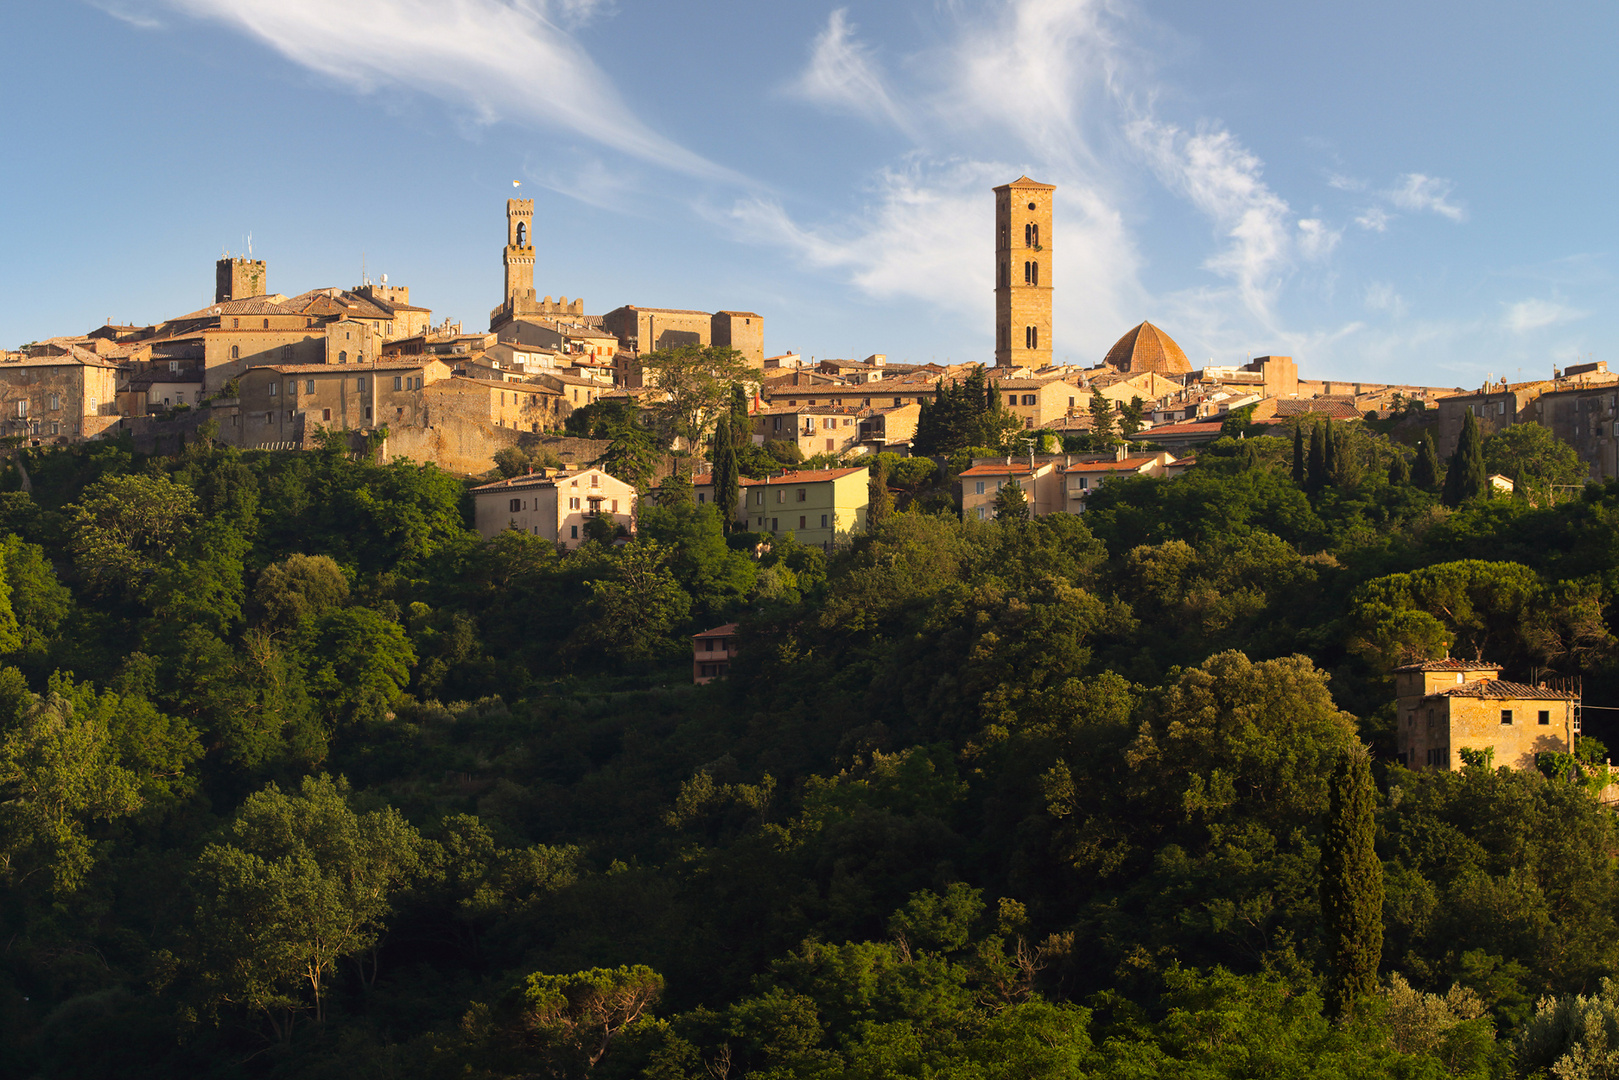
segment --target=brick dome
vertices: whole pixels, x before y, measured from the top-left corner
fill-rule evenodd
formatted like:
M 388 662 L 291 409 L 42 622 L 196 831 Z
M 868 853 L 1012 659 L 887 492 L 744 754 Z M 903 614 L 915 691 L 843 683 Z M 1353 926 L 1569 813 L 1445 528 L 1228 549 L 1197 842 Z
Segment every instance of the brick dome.
M 1154 372 L 1165 375 L 1176 375 L 1190 372 L 1192 367 L 1184 352 L 1172 338 L 1149 322 L 1144 321 L 1121 337 L 1106 355 L 1104 362 L 1125 373 L 1135 374 Z

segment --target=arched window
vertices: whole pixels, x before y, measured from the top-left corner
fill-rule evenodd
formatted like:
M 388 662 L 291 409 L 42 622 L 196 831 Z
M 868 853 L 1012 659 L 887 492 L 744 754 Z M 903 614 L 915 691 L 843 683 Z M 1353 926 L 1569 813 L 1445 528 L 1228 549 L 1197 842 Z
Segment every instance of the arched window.
M 231 345 L 230 355 L 232 360 L 239 359 L 239 346 Z
M 1027 325 L 1025 335 L 1025 348 L 1032 349 L 1038 348 L 1038 331 L 1036 327 Z
M 1031 224 L 1026 224 L 1025 229 L 1025 247 L 1032 247 L 1035 242 L 1033 230 L 1034 226 Z
M 339 356 L 339 364 L 347 364 L 347 355 L 346 351 L 340 351 Z
M 270 325 L 270 322 L 268 318 L 263 320 L 263 329 L 269 329 Z
M 1038 262 L 1033 262 L 1031 265 L 1032 274 L 1030 283 L 1037 286 L 1039 283 L 1039 279 Z
M 1024 265 L 1024 281 L 1026 285 L 1032 283 L 1031 279 L 1032 271 L 1032 263 L 1026 261 Z
M 526 246 L 527 236 L 527 232 L 526 223 L 520 221 L 517 226 L 516 235 L 516 245 L 520 247 Z

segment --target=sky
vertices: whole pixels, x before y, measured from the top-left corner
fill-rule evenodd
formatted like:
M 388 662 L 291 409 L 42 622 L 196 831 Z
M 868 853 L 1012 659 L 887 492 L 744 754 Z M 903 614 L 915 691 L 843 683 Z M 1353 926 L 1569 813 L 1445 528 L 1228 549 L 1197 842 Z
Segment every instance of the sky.
M 411 301 L 480 330 L 501 298 L 505 199 L 534 198 L 537 292 L 582 298 L 593 315 L 624 305 L 760 312 L 767 353 L 920 362 L 992 361 L 992 188 L 1024 174 L 1058 187 L 1052 239 L 1055 358 L 1088 367 L 1143 318 L 1171 333 L 1196 365 L 1291 354 L 1305 376 L 1475 387 L 1487 377 L 1542 378 L 1558 365 L 1619 358 L 1613 138 L 1618 102 L 1608 86 L 1619 5 L 1363 0 L 1354 4 L 1100 0 L 893 0 L 836 4 L 645 0 L 17 0 L 0 6 L 0 38 L 9 42 L 0 127 L 11 165 L 0 172 L 0 347 L 88 330 L 107 321 L 149 324 L 211 303 L 214 259 L 253 248 L 277 293 L 360 283 L 363 273 L 411 287 Z

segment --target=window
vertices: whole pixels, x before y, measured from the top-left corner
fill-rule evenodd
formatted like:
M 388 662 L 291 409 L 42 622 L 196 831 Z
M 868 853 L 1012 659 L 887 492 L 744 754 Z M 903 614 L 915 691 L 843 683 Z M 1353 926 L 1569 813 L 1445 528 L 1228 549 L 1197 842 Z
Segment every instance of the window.
M 1007 397 L 1007 406 L 1015 407 L 1018 403 L 1018 396 L 1015 394 L 1009 394 Z
M 315 390 L 315 382 L 312 378 L 306 381 L 305 393 L 309 394 L 313 394 Z
M 902 403 L 902 399 L 897 397 L 893 399 L 893 403 L 894 407 L 899 407 Z M 1619 428 L 1619 424 L 1616 424 L 1616 428 Z
M 807 516 L 801 515 L 799 519 L 799 528 L 802 529 L 807 527 Z
M 581 501 L 579 497 L 572 497 L 569 501 L 569 510 L 578 510 L 581 506 Z
M 281 351 L 283 363 L 290 363 L 293 359 L 293 346 L 289 344 L 283 346 Z
M 232 318 L 232 328 L 240 328 L 240 318 Z
M 785 489 L 778 489 L 776 493 L 777 495 L 777 503 L 779 504 L 785 502 Z
M 392 390 L 398 391 L 402 389 L 402 378 L 396 375 L 393 379 L 393 383 Z
M 975 495 L 981 495 L 985 494 L 985 482 L 981 480 L 975 482 Z
M 266 412 L 265 417 L 265 424 L 268 425 L 274 422 L 274 416 L 272 412 Z
M 357 391 L 364 392 L 366 388 L 366 381 L 364 376 L 361 376 L 356 379 L 356 387 Z
M 50 434 L 54 436 L 60 434 L 60 426 L 59 422 L 52 422 L 50 425 Z
M 706 504 L 706 492 L 699 492 L 697 495 L 697 500 L 700 506 Z
M 339 364 L 347 364 L 347 355 L 346 350 L 340 350 L 338 360 Z
M 26 418 L 29 414 L 29 402 L 25 399 L 21 399 L 16 402 L 16 416 L 19 418 Z
M 1076 400 L 1074 396 L 1070 396 L 1068 400 L 1068 408 L 1074 408 L 1076 404 Z
M 1550 711 L 1542 710 L 1538 712 L 1538 724 L 1543 726 L 1550 724 Z
M 1023 268 L 1025 284 L 1032 284 L 1033 266 L 1032 262 L 1026 261 Z
M 1427 764 L 1431 767 L 1448 767 L 1448 748 L 1436 748 L 1427 750 Z
M 364 410 L 364 418 L 368 421 L 372 419 L 372 407 L 368 406 Z
M 578 525 L 571 526 L 571 539 L 578 539 L 578 527 Z
M 323 415 L 322 417 L 323 421 L 331 421 L 331 411 L 328 407 L 322 410 Z
M 1030 394 L 1024 394 L 1022 402 L 1024 406 L 1034 406 L 1036 403 L 1036 395 Z
M 268 387 L 269 396 L 277 396 L 279 388 L 279 382 L 271 382 Z
M 294 419 L 294 410 L 287 410 L 286 414 L 286 418 L 289 422 Z
M 611 512 L 618 513 L 619 509 L 619 500 L 615 499 L 611 501 Z
M 240 358 L 240 351 L 239 346 L 233 345 L 230 349 L 230 359 L 235 360 Z
M 835 448 L 835 440 L 831 438 L 826 439 L 826 450 L 831 453 Z
M 1088 490 L 1088 478 L 1082 477 L 1078 479 L 1078 486 L 1079 490 L 1084 491 Z
M 1036 210 L 1036 205 L 1033 201 L 1027 204 L 1027 209 L 1031 211 Z
M 509 511 L 513 513 L 519 512 L 522 508 L 522 502 L 518 499 L 511 499 L 509 505 Z
M 828 516 L 824 514 L 821 517 L 821 523 L 820 527 L 824 529 L 828 527 Z
M 1038 347 L 1038 332 L 1036 327 L 1027 325 L 1025 335 L 1025 348 L 1034 349 Z
M 1513 722 L 1513 712 L 1509 709 L 1501 710 L 1501 725 L 1511 725 Z
M 771 520 L 771 531 L 775 532 L 779 531 L 779 519 L 773 517 Z
M 53 411 L 60 410 L 60 399 L 59 395 L 54 393 L 50 395 L 49 408 Z
M 1031 263 L 1032 276 L 1031 279 L 1030 284 L 1037 286 L 1039 285 L 1039 270 L 1038 261 Z
M 989 516 L 989 507 L 977 507 L 977 518 L 980 520 L 988 520 Z
M 519 222 L 517 226 L 516 235 L 516 246 L 521 247 L 526 246 L 527 229 L 525 222 Z
M 263 329 L 269 329 L 269 319 L 265 318 L 263 321 Z
M 600 487 L 600 478 L 599 474 L 592 473 L 590 477 L 590 487 L 594 489 Z
M 807 489 L 803 488 L 796 488 L 796 502 L 803 502 L 807 501 Z
M 1034 243 L 1033 232 L 1033 224 L 1025 224 L 1025 247 L 1032 247 Z

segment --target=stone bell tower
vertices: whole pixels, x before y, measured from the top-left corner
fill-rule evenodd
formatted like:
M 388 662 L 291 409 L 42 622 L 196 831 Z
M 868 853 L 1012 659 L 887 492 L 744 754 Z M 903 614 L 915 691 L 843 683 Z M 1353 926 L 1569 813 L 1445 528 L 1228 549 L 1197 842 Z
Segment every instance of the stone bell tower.
M 507 203 L 508 239 L 504 251 L 505 299 L 532 300 L 534 296 L 534 274 L 535 258 L 532 234 L 533 199 L 509 199 Z
M 1048 367 L 1052 362 L 1052 210 L 1055 187 L 1024 177 L 994 189 L 996 241 L 995 254 L 996 366 Z

